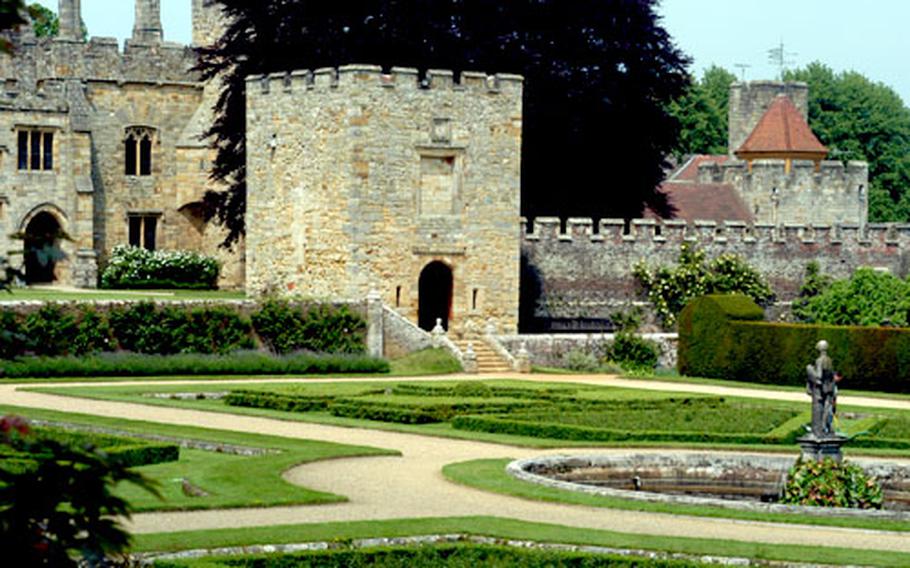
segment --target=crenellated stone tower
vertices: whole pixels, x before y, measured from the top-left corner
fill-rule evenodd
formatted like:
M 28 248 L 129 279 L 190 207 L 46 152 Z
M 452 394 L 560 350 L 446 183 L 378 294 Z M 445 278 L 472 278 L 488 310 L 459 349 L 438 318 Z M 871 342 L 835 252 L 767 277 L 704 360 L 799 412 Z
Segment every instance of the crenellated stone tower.
M 719 187 L 728 185 L 733 187 L 751 215 L 751 222 L 777 225 L 796 224 L 865 224 L 867 220 L 868 163 L 852 161 L 847 163 L 825 160 L 829 150 L 821 144 L 808 125 L 808 85 L 797 82 L 758 81 L 731 84 L 729 103 L 729 156 L 725 159 L 706 160 L 698 168 L 697 183 Z
M 274 291 L 328 299 L 363 299 L 373 289 L 380 293 L 385 303 L 429 331 L 438 319 L 456 336 L 481 331 L 491 320 L 498 330 L 513 332 L 517 329 L 520 261 L 520 180 L 522 125 L 522 77 L 464 72 L 456 83 L 450 71 L 429 71 L 424 81 L 415 69 L 393 68 L 389 74 L 368 64 L 247 79 L 247 292 L 256 295 Z

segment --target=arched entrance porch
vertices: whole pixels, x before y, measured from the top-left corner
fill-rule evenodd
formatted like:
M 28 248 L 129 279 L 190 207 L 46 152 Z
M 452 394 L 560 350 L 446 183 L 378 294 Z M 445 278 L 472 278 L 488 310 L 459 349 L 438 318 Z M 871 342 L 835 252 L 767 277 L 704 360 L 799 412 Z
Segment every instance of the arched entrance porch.
M 52 283 L 57 280 L 56 270 L 58 262 L 65 257 L 61 247 L 64 232 L 57 218 L 52 214 L 46 211 L 40 211 L 29 220 L 24 230 L 24 262 L 26 283 L 30 285 Z
M 419 325 L 422 329 L 430 331 L 434 328 L 437 319 L 441 319 L 443 328 L 448 330 L 452 307 L 453 285 L 453 274 L 451 268 L 441 261 L 434 261 L 427 265 L 421 273 L 419 281 L 419 302 L 418 317 Z

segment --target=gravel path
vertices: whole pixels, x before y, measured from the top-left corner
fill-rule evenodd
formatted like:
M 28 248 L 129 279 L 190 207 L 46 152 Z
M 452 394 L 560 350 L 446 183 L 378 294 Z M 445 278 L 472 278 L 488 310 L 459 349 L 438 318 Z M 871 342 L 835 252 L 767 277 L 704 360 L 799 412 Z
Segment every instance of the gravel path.
M 321 425 L 163 407 L 81 399 L 20 391 L 24 385 L 0 385 L 0 403 L 148 421 L 396 449 L 402 453 L 401 457 L 352 458 L 308 464 L 285 472 L 287 480 L 315 489 L 346 495 L 350 500 L 346 503 L 320 506 L 141 514 L 134 517 L 132 530 L 141 533 L 339 521 L 485 515 L 630 533 L 721 539 L 752 542 L 796 544 L 910 552 L 910 537 L 907 533 L 764 523 L 603 509 L 529 501 L 482 492 L 445 481 L 440 470 L 446 464 L 480 458 L 522 458 L 536 455 L 590 453 L 593 449 L 540 450 L 392 432 Z M 634 381 L 602 376 L 547 376 L 530 376 L 530 380 L 583 383 L 680 392 L 692 392 L 782 400 L 807 400 L 801 393 L 719 387 L 668 382 Z M 910 409 L 910 401 L 871 398 L 841 397 L 841 404 Z M 453 380 L 451 376 L 430 380 Z M 319 379 L 327 383 L 339 379 Z M 603 452 L 628 451 L 607 449 Z

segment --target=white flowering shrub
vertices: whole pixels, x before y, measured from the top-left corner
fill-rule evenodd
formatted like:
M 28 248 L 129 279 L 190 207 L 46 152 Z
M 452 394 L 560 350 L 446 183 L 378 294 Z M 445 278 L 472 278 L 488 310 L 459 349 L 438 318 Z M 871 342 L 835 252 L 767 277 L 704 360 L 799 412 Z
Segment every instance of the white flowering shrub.
M 101 287 L 109 289 L 117 288 L 164 289 L 172 288 L 193 289 L 216 289 L 221 266 L 216 259 L 192 251 L 150 251 L 143 248 L 121 245 L 114 248 L 110 259 L 101 277 Z
M 677 316 L 691 299 L 707 294 L 726 293 L 740 293 L 748 296 L 764 307 L 774 300 L 774 294 L 770 286 L 762 275 L 736 255 L 724 254 L 708 262 L 704 252 L 691 243 L 683 243 L 677 266 L 651 268 L 643 260 L 634 266 L 634 275 L 666 327 L 675 325 Z

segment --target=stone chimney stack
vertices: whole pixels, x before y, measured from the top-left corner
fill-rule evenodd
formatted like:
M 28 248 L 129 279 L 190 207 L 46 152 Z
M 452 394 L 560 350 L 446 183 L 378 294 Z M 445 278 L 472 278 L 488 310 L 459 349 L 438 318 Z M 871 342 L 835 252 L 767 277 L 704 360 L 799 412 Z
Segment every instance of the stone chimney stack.
M 81 0 L 59 0 L 58 5 L 59 27 L 58 39 L 74 41 L 81 41 L 83 37 L 82 32 L 81 7 Z
M 132 41 L 139 43 L 152 44 L 161 42 L 163 37 L 163 32 L 160 15 L 160 0 L 135 0 L 135 21 L 133 30 Z

